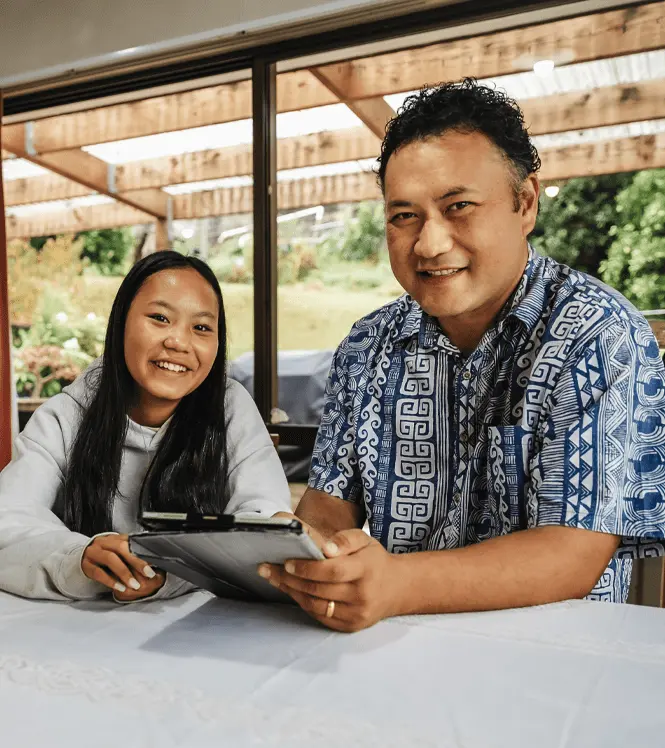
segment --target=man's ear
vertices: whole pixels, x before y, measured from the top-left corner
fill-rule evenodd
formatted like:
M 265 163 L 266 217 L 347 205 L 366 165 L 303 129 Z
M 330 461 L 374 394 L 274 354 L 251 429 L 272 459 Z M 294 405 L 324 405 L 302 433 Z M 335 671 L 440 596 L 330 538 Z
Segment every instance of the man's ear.
M 539 204 L 540 184 L 539 180 L 536 174 L 530 174 L 522 184 L 520 194 L 520 215 L 522 220 L 523 232 L 525 237 L 531 233 L 535 225 L 537 217 Z

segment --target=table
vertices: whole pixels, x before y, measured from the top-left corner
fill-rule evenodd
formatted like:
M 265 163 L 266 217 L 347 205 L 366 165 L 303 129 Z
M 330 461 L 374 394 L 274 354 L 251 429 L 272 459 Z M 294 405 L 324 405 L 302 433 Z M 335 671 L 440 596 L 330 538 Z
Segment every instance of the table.
M 319 626 L 294 607 L 224 601 L 199 592 L 175 600 L 122 606 L 107 602 L 52 603 L 22 600 L 0 592 L 0 746 L 125 748 L 185 746 L 191 748 L 230 746 L 348 747 L 541 748 L 660 746 L 665 742 L 665 612 L 659 609 L 575 601 L 529 609 L 479 614 L 397 618 L 353 635 L 337 634 Z

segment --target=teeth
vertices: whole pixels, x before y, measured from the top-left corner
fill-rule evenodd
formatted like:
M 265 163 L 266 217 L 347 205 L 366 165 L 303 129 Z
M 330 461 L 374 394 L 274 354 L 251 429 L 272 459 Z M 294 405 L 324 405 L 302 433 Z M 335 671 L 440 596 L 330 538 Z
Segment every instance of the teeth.
M 179 365 L 166 362 L 159 361 L 155 364 L 160 368 L 165 369 L 175 372 L 183 372 L 187 371 L 186 367 Z
M 453 274 L 459 271 L 461 269 L 452 269 L 450 270 L 428 271 L 426 271 L 428 275 L 435 276 L 435 277 L 442 276 L 448 276 Z

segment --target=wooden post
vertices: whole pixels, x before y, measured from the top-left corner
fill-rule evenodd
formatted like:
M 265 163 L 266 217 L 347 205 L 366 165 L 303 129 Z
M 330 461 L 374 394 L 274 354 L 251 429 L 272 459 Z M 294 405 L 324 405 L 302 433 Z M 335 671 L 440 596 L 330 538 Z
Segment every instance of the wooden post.
M 12 426 L 11 422 L 12 404 L 11 353 L 10 324 L 8 290 L 8 271 L 2 172 L 2 168 L 0 163 L 0 470 L 11 460 L 12 448 Z M 2 145 L 2 97 L 0 93 L 0 149 Z
M 264 421 L 268 422 L 272 408 L 277 406 L 277 240 L 276 121 L 276 64 L 257 58 L 253 68 L 253 155 L 254 177 L 253 191 L 254 229 L 253 261 L 254 277 L 254 398 Z
M 170 244 L 168 228 L 168 221 L 165 217 L 164 219 L 157 219 L 155 222 L 155 251 L 160 251 L 170 249 Z

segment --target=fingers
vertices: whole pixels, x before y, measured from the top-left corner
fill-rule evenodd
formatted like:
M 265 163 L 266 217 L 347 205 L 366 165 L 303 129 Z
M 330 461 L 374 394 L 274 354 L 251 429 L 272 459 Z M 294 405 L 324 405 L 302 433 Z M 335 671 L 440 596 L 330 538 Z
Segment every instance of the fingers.
M 100 548 L 91 549 L 91 551 L 86 554 L 86 558 L 82 566 L 83 571 L 88 575 L 86 569 L 88 565 L 92 565 L 104 573 L 101 575 L 97 572 L 93 577 L 115 590 L 123 593 L 128 587 L 136 590 L 140 589 L 141 584 L 119 555 L 113 551 Z M 106 581 L 101 581 L 107 578 L 113 579 L 113 583 L 109 585 Z
M 286 592 L 290 595 L 295 592 L 327 601 L 332 600 L 338 602 L 350 602 L 354 599 L 355 593 L 351 584 L 340 584 L 315 582 L 283 573 L 277 573 L 269 579 L 270 583 Z
M 81 569 L 85 575 L 119 593 L 123 593 L 130 589 L 138 592 L 147 582 L 156 577 L 156 572 L 142 560 L 130 553 L 126 535 L 114 534 L 95 538 L 91 544 L 85 549 L 81 563 Z
M 157 572 L 155 577 L 149 580 L 142 581 L 140 590 L 127 589 L 125 592 L 114 591 L 114 598 L 120 602 L 130 602 L 151 596 L 156 592 L 164 585 L 166 578 L 165 574 Z
M 362 530 L 358 529 L 342 530 L 335 534 L 323 547 L 323 551 L 329 558 L 348 555 L 355 553 L 376 542 L 373 538 Z
M 124 535 L 117 535 L 115 536 L 105 536 L 112 539 L 112 549 L 123 558 L 127 565 L 144 577 L 151 579 L 155 577 L 155 572 L 150 565 L 130 552 L 128 541 L 128 536 Z
M 292 590 L 289 594 L 300 607 L 311 616 L 326 624 L 335 621 L 339 623 L 349 622 L 352 618 L 351 606 L 343 602 L 334 601 L 333 616 L 328 616 L 329 606 L 330 601 L 310 596 L 294 590 Z
M 112 590 L 122 592 L 126 590 L 126 586 L 113 577 L 100 567 L 86 560 L 82 560 L 81 566 L 83 573 L 89 578 L 100 583 Z
M 364 573 L 364 565 L 361 558 L 351 555 L 319 561 L 315 560 L 293 559 L 286 561 L 283 567 L 276 565 L 261 565 L 261 569 L 267 566 L 272 574 L 281 569 L 290 575 L 317 582 L 338 583 L 348 583 L 360 579 Z

